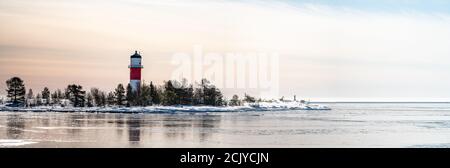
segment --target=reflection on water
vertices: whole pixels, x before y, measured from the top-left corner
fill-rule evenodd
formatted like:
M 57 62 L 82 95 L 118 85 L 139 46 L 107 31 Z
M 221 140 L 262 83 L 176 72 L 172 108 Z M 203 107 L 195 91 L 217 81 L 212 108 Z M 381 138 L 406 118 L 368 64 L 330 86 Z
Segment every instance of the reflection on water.
M 442 144 L 450 144 L 450 104 L 369 104 L 327 104 L 334 109 L 330 111 L 300 111 L 201 113 L 139 114 L 89 113 L 56 113 L 52 112 L 44 113 L 0 112 L 0 146 L 5 147 L 1 142 L 11 140 L 22 140 L 35 143 L 23 143 L 24 145 L 17 147 L 403 147 L 442 146 Z
M 128 127 L 128 138 L 131 143 L 135 144 L 139 142 L 140 141 L 141 129 L 140 130 L 141 124 L 141 119 L 139 114 L 138 117 L 129 117 L 126 122 Z
M 158 147 L 162 146 L 171 147 L 171 142 L 179 145 L 200 143 L 212 138 L 215 132 L 214 128 L 219 127 L 221 119 L 221 115 L 210 115 L 206 113 L 194 114 L 130 114 L 86 113 L 56 113 L 52 112 L 44 113 L 0 112 L 0 139 L 24 139 L 37 141 L 41 142 L 27 147 L 51 147 L 55 146 L 60 147 Z
M 24 131 L 25 126 L 25 122 L 23 117 L 21 115 L 13 114 L 9 114 L 11 115 L 7 115 L 7 123 L 6 121 L 7 129 L 7 137 L 10 139 L 18 139 L 22 138 L 22 135 Z

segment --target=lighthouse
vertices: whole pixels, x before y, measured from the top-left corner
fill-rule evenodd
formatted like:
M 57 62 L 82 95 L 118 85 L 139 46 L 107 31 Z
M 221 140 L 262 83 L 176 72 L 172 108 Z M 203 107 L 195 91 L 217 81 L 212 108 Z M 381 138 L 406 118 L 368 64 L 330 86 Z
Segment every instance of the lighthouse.
M 130 84 L 133 92 L 137 92 L 140 90 L 141 76 L 141 70 L 143 67 L 141 63 L 142 59 L 141 55 L 136 51 L 135 52 L 130 58 L 130 63 L 129 67 L 130 71 Z

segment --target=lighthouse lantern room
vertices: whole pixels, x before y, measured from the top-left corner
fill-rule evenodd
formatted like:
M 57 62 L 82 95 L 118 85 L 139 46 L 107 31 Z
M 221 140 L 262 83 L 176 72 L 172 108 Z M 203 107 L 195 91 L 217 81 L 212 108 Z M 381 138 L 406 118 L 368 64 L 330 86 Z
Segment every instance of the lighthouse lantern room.
M 133 92 L 138 92 L 140 88 L 141 80 L 141 69 L 143 68 L 142 63 L 141 64 L 142 59 L 141 55 L 136 51 L 135 52 L 130 58 L 130 66 L 129 64 L 130 72 L 130 84 Z

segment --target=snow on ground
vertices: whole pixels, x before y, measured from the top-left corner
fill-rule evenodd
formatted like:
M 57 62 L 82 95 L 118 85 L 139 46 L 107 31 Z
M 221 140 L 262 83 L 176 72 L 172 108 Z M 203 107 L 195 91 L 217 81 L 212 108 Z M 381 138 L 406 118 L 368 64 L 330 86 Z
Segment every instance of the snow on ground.
M 162 113 L 185 112 L 233 112 L 256 111 L 272 111 L 295 110 L 330 110 L 327 106 L 313 105 L 303 104 L 296 102 L 276 102 L 274 103 L 262 102 L 260 103 L 248 103 L 241 106 L 158 106 L 136 107 L 84 107 L 80 108 L 68 107 L 44 106 L 34 107 L 12 107 L 0 106 L 0 111 L 7 111 L 30 112 L 100 112 L 123 113 Z

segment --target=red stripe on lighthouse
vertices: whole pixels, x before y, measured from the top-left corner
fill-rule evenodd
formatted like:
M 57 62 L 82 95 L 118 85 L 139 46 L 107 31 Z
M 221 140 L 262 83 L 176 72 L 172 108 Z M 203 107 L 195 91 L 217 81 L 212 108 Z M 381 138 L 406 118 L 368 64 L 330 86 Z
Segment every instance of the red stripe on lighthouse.
M 130 68 L 130 80 L 141 80 L 141 68 Z

